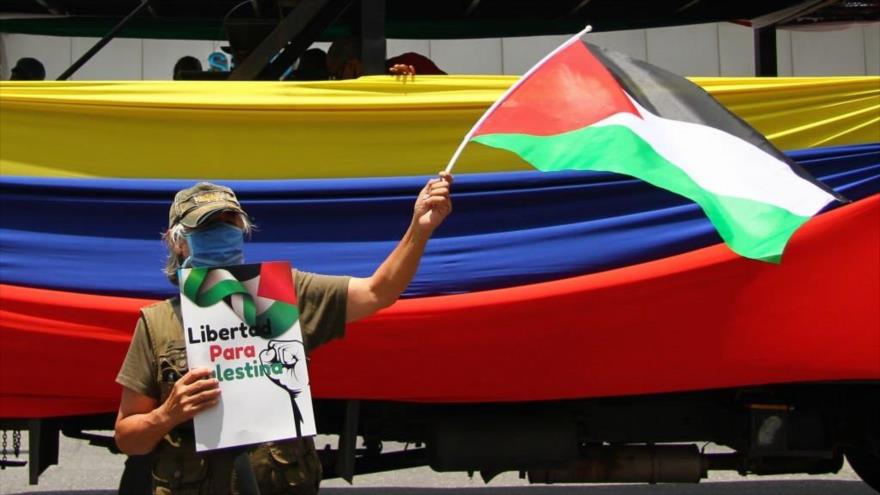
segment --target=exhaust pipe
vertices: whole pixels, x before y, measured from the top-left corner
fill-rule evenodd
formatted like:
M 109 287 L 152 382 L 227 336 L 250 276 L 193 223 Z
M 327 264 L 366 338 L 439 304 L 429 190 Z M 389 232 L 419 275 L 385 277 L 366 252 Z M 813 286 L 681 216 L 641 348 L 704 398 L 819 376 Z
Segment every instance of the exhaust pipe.
M 588 447 L 580 459 L 567 463 L 562 468 L 529 470 L 528 475 L 529 482 L 549 484 L 561 483 L 696 483 L 706 477 L 707 467 L 705 459 L 698 449 L 696 445 L 673 445 L 669 446 L 604 446 Z

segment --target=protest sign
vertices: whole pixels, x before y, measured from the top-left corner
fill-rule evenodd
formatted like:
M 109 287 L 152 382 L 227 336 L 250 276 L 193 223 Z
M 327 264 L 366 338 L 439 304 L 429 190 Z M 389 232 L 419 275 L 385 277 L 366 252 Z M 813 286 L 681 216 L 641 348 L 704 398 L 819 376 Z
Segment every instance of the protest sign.
M 305 354 L 292 272 L 287 261 L 222 267 L 181 269 L 179 274 L 183 323 L 189 368 L 207 367 L 213 370 L 221 389 L 220 404 L 194 416 L 196 451 L 202 451 L 312 435 L 316 434 Z

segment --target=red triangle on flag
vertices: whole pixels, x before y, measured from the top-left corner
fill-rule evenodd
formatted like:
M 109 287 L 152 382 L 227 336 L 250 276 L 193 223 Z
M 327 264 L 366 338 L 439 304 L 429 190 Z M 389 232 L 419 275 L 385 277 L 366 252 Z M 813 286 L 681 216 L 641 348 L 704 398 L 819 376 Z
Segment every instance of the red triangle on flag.
M 293 305 L 297 305 L 297 300 L 292 273 L 289 262 L 280 261 L 261 263 L 259 284 L 257 292 L 257 296 L 284 302 Z
M 547 136 L 576 130 L 593 124 L 617 113 L 629 113 L 639 116 L 638 112 L 623 89 L 608 70 L 590 51 L 582 41 L 576 40 L 534 69 L 499 105 L 474 132 L 473 136 L 501 133 L 518 133 L 539 136 Z

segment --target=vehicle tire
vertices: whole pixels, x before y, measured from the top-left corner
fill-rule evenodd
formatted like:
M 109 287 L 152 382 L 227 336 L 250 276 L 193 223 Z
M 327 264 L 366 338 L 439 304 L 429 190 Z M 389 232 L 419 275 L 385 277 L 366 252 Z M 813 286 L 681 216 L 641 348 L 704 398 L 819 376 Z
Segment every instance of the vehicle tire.
M 872 488 L 880 493 L 880 457 L 866 450 L 850 448 L 846 454 L 847 459 L 855 472 L 860 476 L 862 480 Z

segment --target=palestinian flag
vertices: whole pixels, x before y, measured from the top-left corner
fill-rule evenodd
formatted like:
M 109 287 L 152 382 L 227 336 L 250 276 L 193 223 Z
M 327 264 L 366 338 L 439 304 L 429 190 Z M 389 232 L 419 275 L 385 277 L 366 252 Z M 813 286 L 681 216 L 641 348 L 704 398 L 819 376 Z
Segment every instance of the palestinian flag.
M 650 64 L 584 42 L 582 32 L 566 42 L 531 69 L 490 108 L 464 140 L 512 151 L 541 171 L 574 170 L 606 171 L 630 175 L 688 198 L 699 204 L 731 249 L 745 257 L 778 262 L 785 244 L 797 228 L 837 197 L 832 190 L 815 180 L 778 150 L 758 132 L 730 112 L 699 87 L 684 78 Z
M 272 334 L 267 338 L 274 338 L 286 331 L 296 322 L 299 316 L 295 291 L 290 264 L 286 262 L 267 262 L 259 264 L 252 264 L 221 267 L 180 269 L 181 293 L 199 307 L 210 307 L 221 302 L 225 303 L 238 317 L 241 321 L 250 326 L 265 326 L 269 321 Z

